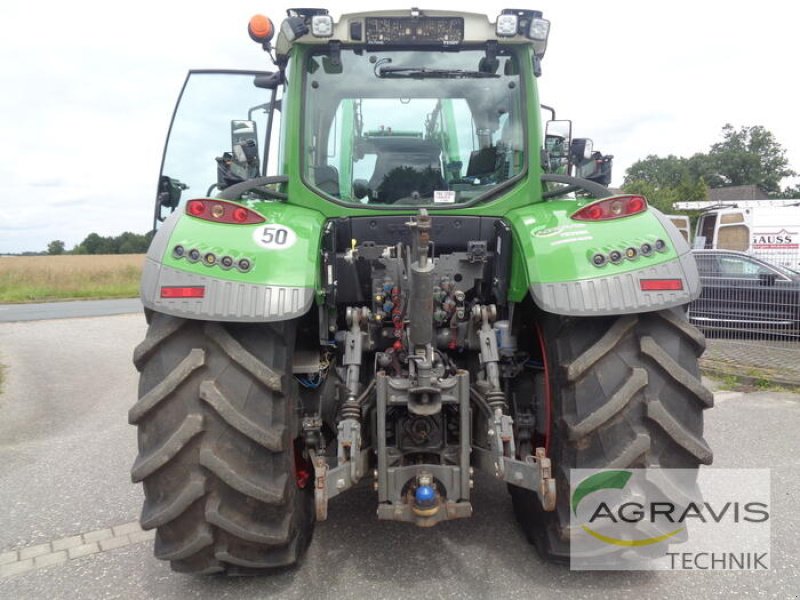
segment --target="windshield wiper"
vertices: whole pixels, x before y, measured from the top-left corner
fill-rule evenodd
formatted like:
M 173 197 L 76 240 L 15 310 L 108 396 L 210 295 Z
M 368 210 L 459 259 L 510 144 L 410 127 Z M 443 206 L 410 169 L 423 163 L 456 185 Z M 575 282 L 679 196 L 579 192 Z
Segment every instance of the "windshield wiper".
M 412 78 L 416 79 L 433 78 L 451 78 L 455 79 L 464 78 L 499 78 L 501 75 L 479 71 L 474 71 L 458 69 L 431 69 L 424 67 L 403 67 L 383 66 L 376 70 L 376 75 L 381 78 Z

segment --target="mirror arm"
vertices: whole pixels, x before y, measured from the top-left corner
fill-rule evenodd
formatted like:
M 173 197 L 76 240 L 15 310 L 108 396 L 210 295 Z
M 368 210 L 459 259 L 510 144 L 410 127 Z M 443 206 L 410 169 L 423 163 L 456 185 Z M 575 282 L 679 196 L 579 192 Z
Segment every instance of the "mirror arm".
M 265 140 L 265 145 L 263 153 L 263 158 L 261 174 L 265 176 L 267 172 L 271 141 L 273 121 L 275 109 L 275 105 L 277 93 L 277 87 L 272 89 L 272 93 L 269 105 L 269 111 L 267 121 Z

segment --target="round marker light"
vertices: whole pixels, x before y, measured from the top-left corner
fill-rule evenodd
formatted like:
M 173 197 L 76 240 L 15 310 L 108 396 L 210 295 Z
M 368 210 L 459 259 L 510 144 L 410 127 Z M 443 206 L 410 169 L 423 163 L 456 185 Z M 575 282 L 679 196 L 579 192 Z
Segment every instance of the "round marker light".
M 586 210 L 586 215 L 589 219 L 593 220 L 597 220 L 603 218 L 603 212 L 601 206 L 597 205 L 591 205 Z
M 193 262 L 197 262 L 200 258 L 200 254 L 199 250 L 195 249 L 191 249 L 188 254 L 188 258 Z
M 238 207 L 233 210 L 232 214 L 233 220 L 240 223 L 244 223 L 248 219 L 249 213 L 247 209 L 243 207 Z
M 238 267 L 241 271 L 245 272 L 250 270 L 252 266 L 251 260 L 244 258 L 240 259 L 238 263 Z
M 613 264 L 617 264 L 621 262 L 622 260 L 622 254 L 620 251 L 614 250 L 609 253 L 609 259 Z
M 173 251 L 173 255 L 178 258 L 182 258 L 185 254 L 185 249 L 182 245 L 178 245 L 174 247 Z
M 653 252 L 653 248 L 651 244 L 649 243 L 643 243 L 640 248 L 640 253 L 644 256 L 650 256 Z
M 253 41 L 264 44 L 270 42 L 274 35 L 274 27 L 272 21 L 267 17 L 263 15 L 257 14 L 250 19 L 248 26 L 248 33 Z
M 646 203 L 645 199 L 639 196 L 632 196 L 628 201 L 628 212 L 632 213 L 636 213 L 640 212 L 645 209 Z
M 223 256 L 220 261 L 220 262 L 222 266 L 223 267 L 227 269 L 232 267 L 233 265 L 233 259 L 229 256 Z
M 660 252 L 664 252 L 666 249 L 666 243 L 663 239 L 658 239 L 655 243 L 655 247 L 656 251 Z
M 636 248 L 632 247 L 630 247 L 625 250 L 625 254 L 626 258 L 630 260 L 634 260 L 638 256 L 638 252 Z
M 199 217 L 204 214 L 205 210 L 204 202 L 197 200 L 193 200 L 187 203 L 187 213 L 192 216 Z
M 593 264 L 598 267 L 604 266 L 606 264 L 607 260 L 606 256 L 600 253 L 593 255 L 592 260 Z
M 212 266 L 215 264 L 217 259 L 215 254 L 208 252 L 204 257 L 204 261 L 206 265 Z

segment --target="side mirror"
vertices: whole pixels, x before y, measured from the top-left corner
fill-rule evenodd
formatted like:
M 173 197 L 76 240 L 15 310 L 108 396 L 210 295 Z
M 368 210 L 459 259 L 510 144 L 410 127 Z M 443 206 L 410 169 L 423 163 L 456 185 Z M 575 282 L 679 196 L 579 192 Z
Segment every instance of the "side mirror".
M 575 165 L 575 176 L 581 178 L 591 180 L 606 186 L 610 185 L 611 181 L 613 160 L 613 155 L 603 155 L 599 152 L 593 152 L 589 159 L 580 161 Z
M 251 120 L 232 120 L 231 125 L 232 161 L 234 166 L 232 170 L 245 179 L 253 178 L 259 176 L 259 156 L 258 139 L 256 122 Z
M 173 211 L 178 207 L 183 189 L 188 189 L 188 186 L 176 179 L 171 178 L 167 176 L 161 176 L 159 180 L 158 191 L 158 202 L 160 207 L 169 208 Z
M 560 173 L 567 174 L 567 170 L 569 158 L 568 150 L 570 146 L 572 123 L 568 120 L 549 120 L 546 125 L 544 145 L 546 154 L 549 164 L 549 171 L 556 173 Z
M 360 200 L 368 196 L 369 192 L 369 186 L 367 181 L 363 179 L 355 179 L 352 184 L 352 188 L 353 194 L 355 198 Z
M 282 70 L 277 72 L 269 73 L 262 75 L 256 75 L 253 82 L 256 87 L 263 89 L 275 90 L 278 87 L 285 82 Z
M 575 138 L 570 145 L 570 160 L 572 164 L 579 164 L 582 162 L 591 158 L 593 151 L 593 140 L 586 138 Z

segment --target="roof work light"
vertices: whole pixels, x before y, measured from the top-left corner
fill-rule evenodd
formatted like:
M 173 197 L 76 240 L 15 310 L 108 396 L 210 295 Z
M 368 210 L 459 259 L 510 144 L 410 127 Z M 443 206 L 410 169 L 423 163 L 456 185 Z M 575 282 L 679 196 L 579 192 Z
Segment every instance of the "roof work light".
M 550 26 L 550 22 L 542 17 L 542 12 L 530 10 L 510 9 L 503 9 L 496 22 L 496 33 L 498 37 L 513 37 L 519 35 L 525 36 L 534 42 L 534 52 L 537 57 L 541 58 L 545 53 Z
M 318 14 L 311 17 L 311 32 L 314 37 L 331 37 L 333 34 L 333 30 L 334 24 L 332 16 L 328 15 L 322 15 Z

